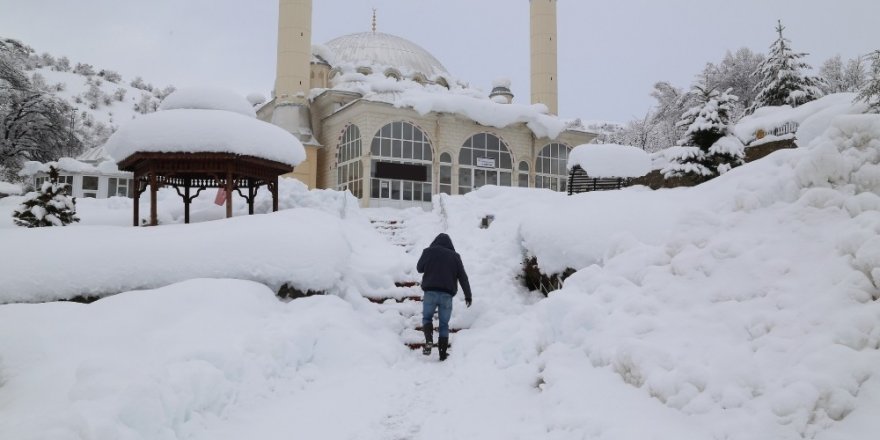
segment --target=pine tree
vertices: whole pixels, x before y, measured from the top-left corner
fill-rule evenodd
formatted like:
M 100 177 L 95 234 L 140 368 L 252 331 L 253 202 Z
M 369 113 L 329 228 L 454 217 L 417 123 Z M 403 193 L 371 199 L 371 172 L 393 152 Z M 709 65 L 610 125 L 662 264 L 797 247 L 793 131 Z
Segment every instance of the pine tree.
M 50 167 L 50 180 L 43 183 L 38 190 L 28 193 L 19 208 L 13 211 L 15 225 L 31 228 L 38 227 L 63 226 L 79 221 L 75 209 L 76 199 L 67 194 L 66 184 L 58 183 L 58 170 L 54 167 Z
M 812 69 L 803 59 L 808 53 L 797 53 L 792 50 L 789 40 L 783 36 L 784 27 L 779 20 L 776 30 L 779 35 L 777 40 L 771 45 L 769 56 L 759 67 L 754 74 L 761 79 L 755 89 L 759 92 L 749 111 L 766 106 L 790 105 L 795 107 L 819 98 L 823 95 L 820 88 L 822 81 L 816 77 L 805 75 L 802 71 Z
M 876 50 L 869 55 L 871 62 L 871 71 L 868 79 L 863 86 L 856 100 L 866 102 L 869 106 L 868 112 L 873 113 L 880 113 L 880 50 Z
M 721 92 L 709 84 L 710 79 L 707 75 L 703 82 L 694 86 L 691 92 L 699 104 L 686 111 L 677 125 L 687 128 L 683 137 L 679 142 L 679 156 L 672 159 L 672 163 L 663 170 L 665 176 L 692 176 L 701 179 L 706 179 L 717 176 L 742 163 L 743 157 L 743 145 L 728 135 L 730 125 L 738 98 L 730 93 L 731 89 Z

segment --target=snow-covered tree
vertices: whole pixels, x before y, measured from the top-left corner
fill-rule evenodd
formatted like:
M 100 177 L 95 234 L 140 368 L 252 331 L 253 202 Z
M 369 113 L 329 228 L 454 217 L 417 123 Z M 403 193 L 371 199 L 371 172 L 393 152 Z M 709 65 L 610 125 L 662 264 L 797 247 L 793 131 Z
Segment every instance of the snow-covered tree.
M 866 74 L 863 62 L 861 56 L 844 63 L 840 55 L 836 55 L 828 60 L 820 67 L 819 75 L 823 82 L 822 88 L 824 93 L 828 94 L 850 92 L 856 93 L 863 87 L 866 80 Z
M 844 64 L 840 55 L 837 54 L 824 62 L 819 70 L 819 77 L 823 80 L 822 89 L 825 94 L 830 94 L 843 92 L 847 91 L 844 78 Z
M 880 113 L 880 50 L 876 50 L 869 55 L 871 62 L 870 72 L 867 80 L 856 99 L 868 103 L 869 107 L 869 112 L 874 113 Z
M 58 170 L 54 167 L 50 167 L 50 180 L 43 183 L 38 190 L 28 193 L 19 207 L 13 211 L 13 217 L 16 225 L 30 228 L 39 227 L 64 226 L 80 221 L 76 215 L 75 198 L 68 195 L 69 190 L 66 184 L 58 183 Z
M 89 88 L 84 94 L 84 100 L 89 103 L 89 107 L 94 110 L 99 107 L 103 97 L 104 93 L 96 84 L 92 84 Z
M 691 175 L 705 180 L 723 173 L 743 163 L 744 147 L 735 137 L 729 135 L 729 127 L 738 98 L 732 94 L 730 89 L 720 92 L 710 84 L 710 77 L 704 77 L 703 81 L 693 87 L 691 94 L 699 104 L 686 111 L 678 125 L 686 128 L 684 135 L 679 142 L 679 156 L 672 159 L 672 163 L 662 171 L 668 176 L 682 176 Z
M 859 56 L 849 60 L 843 72 L 844 82 L 844 87 L 851 92 L 856 92 L 861 90 L 867 80 L 867 74 L 863 57 Z
M 121 75 L 117 72 L 110 70 L 101 70 L 98 74 L 98 76 L 102 77 L 111 83 L 118 84 L 122 79 Z
M 743 47 L 735 52 L 728 51 L 722 61 L 718 65 L 713 65 L 713 83 L 719 91 L 731 89 L 731 93 L 739 98 L 738 104 L 744 109 L 750 106 L 757 94 L 756 87 L 759 80 L 753 74 L 764 60 L 763 54 L 753 52 L 748 48 Z
M 73 69 L 73 73 L 79 74 L 85 76 L 92 76 L 96 74 L 93 66 L 89 64 L 81 63 L 77 63 Z
M 126 93 L 126 89 L 122 88 L 119 88 L 114 92 L 113 97 L 116 101 L 121 102 L 124 100 Z
M 62 56 L 62 57 L 58 59 L 55 65 L 54 70 L 61 72 L 70 72 L 71 68 L 70 60 L 66 56 Z
M 809 76 L 803 72 L 812 68 L 801 59 L 808 54 L 794 52 L 791 47 L 790 41 L 783 36 L 784 27 L 780 20 L 777 27 L 778 39 L 771 45 L 769 56 L 759 67 L 754 74 L 761 79 L 755 89 L 759 92 L 750 108 L 751 112 L 760 107 L 769 106 L 791 105 L 795 107 L 823 96 L 821 89 L 821 80 L 816 77 Z
M 53 97 L 46 90 L 38 90 L 20 70 L 32 54 L 32 50 L 14 40 L 0 40 L 0 168 L 5 170 L 0 179 L 15 179 L 15 173 L 24 161 L 33 160 L 44 162 L 55 160 L 62 156 L 77 153 L 80 143 L 72 132 L 70 124 L 72 109 L 62 101 Z
M 134 104 L 134 110 L 142 114 L 154 112 L 158 109 L 159 103 L 153 96 L 147 93 L 142 93 L 139 101 Z

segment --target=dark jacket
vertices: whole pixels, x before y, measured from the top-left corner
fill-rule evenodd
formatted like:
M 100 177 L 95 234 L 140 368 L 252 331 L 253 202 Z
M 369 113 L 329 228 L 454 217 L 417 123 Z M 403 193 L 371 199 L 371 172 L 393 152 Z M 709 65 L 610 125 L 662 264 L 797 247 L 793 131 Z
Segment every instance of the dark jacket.
M 459 283 L 460 283 L 466 299 L 471 299 L 471 291 L 467 275 L 460 256 L 455 250 L 449 236 L 444 233 L 440 233 L 429 247 L 424 250 L 417 264 L 417 271 L 424 274 L 421 286 L 424 291 L 438 291 L 447 293 L 453 296 L 457 293 Z

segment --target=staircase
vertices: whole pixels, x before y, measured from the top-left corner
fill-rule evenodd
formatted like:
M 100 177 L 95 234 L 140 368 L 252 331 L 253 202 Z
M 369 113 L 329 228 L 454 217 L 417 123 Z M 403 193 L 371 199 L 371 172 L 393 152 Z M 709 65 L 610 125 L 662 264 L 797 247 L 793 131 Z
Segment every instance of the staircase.
M 422 322 L 422 292 L 419 283 L 414 281 L 395 282 L 395 288 L 384 291 L 380 291 L 364 296 L 385 313 L 395 313 L 404 319 L 405 324 L 400 336 L 403 343 L 413 350 L 419 350 L 425 346 Z M 433 324 L 434 328 L 434 335 L 433 339 L 435 347 L 439 337 L 439 324 L 436 313 Z M 463 330 L 460 326 L 455 325 L 455 315 L 450 321 L 450 331 L 451 335 Z M 451 341 L 449 347 L 453 347 Z M 454 340 L 450 336 L 450 341 Z
M 422 301 L 423 293 L 415 275 L 405 280 L 396 282 L 393 288 L 377 290 L 364 295 L 369 301 L 375 304 L 383 313 L 390 313 L 403 319 L 405 324 L 400 335 L 402 342 L 413 350 L 421 350 L 425 345 L 424 336 L 422 326 Z M 406 221 L 400 218 L 390 217 L 376 217 L 369 219 L 373 227 L 391 243 L 404 248 L 408 253 L 413 250 L 415 241 L 406 228 Z M 439 323 L 435 313 L 433 342 L 435 346 L 439 338 Z M 463 329 L 455 324 L 454 312 L 450 324 L 450 335 L 457 333 Z M 451 349 L 453 340 L 451 336 L 449 346 Z
M 399 219 L 376 218 L 369 220 L 378 233 L 383 236 L 391 243 L 404 248 L 408 252 L 412 251 L 414 245 L 413 241 L 408 236 L 407 237 L 404 220 Z

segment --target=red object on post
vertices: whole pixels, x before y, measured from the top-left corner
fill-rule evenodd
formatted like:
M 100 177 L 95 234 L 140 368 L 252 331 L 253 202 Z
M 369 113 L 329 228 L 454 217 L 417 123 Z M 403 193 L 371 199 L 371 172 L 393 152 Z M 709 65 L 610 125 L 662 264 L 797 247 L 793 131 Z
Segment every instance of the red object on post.
M 215 198 L 214 203 L 219 206 L 223 206 L 226 202 L 228 195 L 225 189 L 223 188 L 218 188 L 217 194 L 216 194 Z

